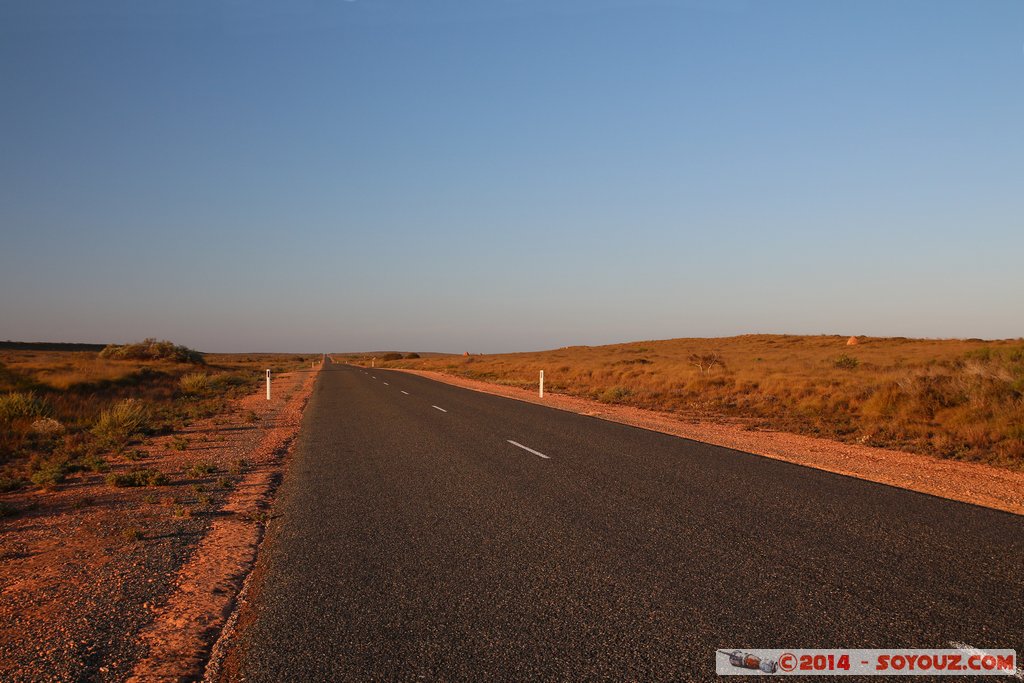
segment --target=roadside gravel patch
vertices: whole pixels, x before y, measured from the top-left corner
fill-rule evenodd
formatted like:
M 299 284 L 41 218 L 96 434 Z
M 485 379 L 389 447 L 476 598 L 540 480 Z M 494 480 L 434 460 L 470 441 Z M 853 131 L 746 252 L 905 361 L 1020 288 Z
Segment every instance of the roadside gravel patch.
M 261 440 L 246 455 L 247 471 L 235 488 L 187 564 L 180 570 L 171 595 L 158 611 L 154 620 L 139 636 L 148 654 L 135 665 L 130 681 L 194 680 L 200 677 L 211 649 L 233 609 L 237 595 L 255 560 L 257 549 L 263 534 L 264 517 L 281 471 L 281 465 L 299 428 L 303 409 L 311 392 L 317 374 L 308 372 L 301 384 L 293 388 L 290 399 L 264 428 Z M 250 403 L 260 398 L 249 398 Z

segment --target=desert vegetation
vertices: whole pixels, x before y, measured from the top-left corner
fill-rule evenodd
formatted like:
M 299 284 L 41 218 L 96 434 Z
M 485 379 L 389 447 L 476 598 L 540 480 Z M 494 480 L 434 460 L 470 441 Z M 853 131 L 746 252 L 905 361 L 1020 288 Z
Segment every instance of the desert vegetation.
M 149 339 L 136 344 L 106 346 L 99 351 L 48 345 L 0 344 L 0 492 L 36 487 L 47 488 L 58 486 L 77 472 L 103 472 L 111 462 L 136 460 L 138 451 L 132 446 L 152 435 L 167 434 L 195 420 L 215 415 L 226 409 L 228 400 L 255 391 L 266 367 L 277 373 L 307 366 L 308 357 L 283 354 L 202 354 L 173 342 Z M 146 486 L 164 483 L 155 472 L 138 469 L 109 477 L 111 486 Z
M 121 345 L 114 344 L 108 345 L 99 352 L 99 358 L 118 360 L 164 360 L 182 363 L 205 364 L 205 359 L 201 353 L 185 346 L 175 344 L 167 340 L 159 341 L 153 338 L 148 338 L 141 342 Z
M 726 420 L 740 423 L 752 429 L 771 429 L 1017 468 L 1024 467 L 1024 340 L 930 340 L 895 338 L 861 338 L 856 345 L 847 345 L 847 336 L 747 335 L 734 338 L 651 341 L 596 347 L 572 347 L 536 353 L 437 357 L 384 362 L 386 366 L 440 371 L 480 380 L 529 388 L 536 387 L 538 370 L 545 370 L 546 390 L 676 414 L 683 419 Z

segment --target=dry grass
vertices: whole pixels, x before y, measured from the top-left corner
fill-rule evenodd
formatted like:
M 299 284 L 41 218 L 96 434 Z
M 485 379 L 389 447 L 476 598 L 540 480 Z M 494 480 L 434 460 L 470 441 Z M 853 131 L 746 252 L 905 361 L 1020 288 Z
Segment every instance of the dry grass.
M 648 341 L 597 347 L 572 347 L 542 352 L 393 361 L 377 365 L 432 370 L 503 384 L 536 388 L 538 370 L 545 370 L 546 390 L 674 413 L 686 418 L 743 420 L 753 428 L 773 429 L 1017 468 L 1024 466 L 1024 340 L 922 340 L 899 338 L 862 338 L 857 346 L 846 346 L 847 337 L 827 336 L 749 335 L 731 338 Z
M 0 349 L 0 477 L 6 490 L 32 485 L 54 487 L 76 471 L 94 470 L 106 455 L 131 459 L 130 445 L 150 434 L 166 433 L 197 419 L 211 416 L 225 410 L 228 400 L 256 390 L 268 367 L 275 373 L 307 368 L 311 357 L 286 354 L 206 354 L 201 380 L 196 372 L 196 358 L 185 361 L 162 359 L 111 359 L 96 351 L 25 349 Z M 184 348 L 162 343 L 173 351 Z
M 151 429 L 151 418 L 148 408 L 139 398 L 129 398 L 121 401 L 101 412 L 99 417 L 91 432 L 104 447 L 121 450 L 135 438 L 140 437 Z

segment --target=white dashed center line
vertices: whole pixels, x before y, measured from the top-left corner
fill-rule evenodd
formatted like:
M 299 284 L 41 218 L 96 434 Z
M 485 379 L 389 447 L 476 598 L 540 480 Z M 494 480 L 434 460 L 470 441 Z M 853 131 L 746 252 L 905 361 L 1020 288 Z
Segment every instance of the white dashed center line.
M 382 383 L 386 386 L 389 386 L 389 383 L 386 382 Z
M 432 407 L 442 412 L 448 412 L 448 411 L 436 405 L 433 405 Z
M 407 392 L 403 390 L 401 390 L 401 393 L 405 395 L 409 395 L 409 392 Z
M 527 451 L 540 457 L 546 459 L 550 459 L 550 457 L 546 455 L 512 440 L 508 440 L 508 444 L 509 443 L 517 447 Z

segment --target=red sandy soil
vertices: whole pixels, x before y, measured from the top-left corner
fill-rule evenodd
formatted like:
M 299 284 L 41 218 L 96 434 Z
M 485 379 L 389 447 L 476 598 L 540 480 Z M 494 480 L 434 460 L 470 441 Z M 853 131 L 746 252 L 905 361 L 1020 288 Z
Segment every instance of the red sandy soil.
M 548 393 L 541 400 L 537 392 L 429 371 L 401 370 L 461 387 L 539 404 L 759 455 L 936 496 L 1024 515 L 1024 472 L 1007 470 L 981 464 L 956 461 L 781 432 L 754 430 L 739 420 L 699 421 L 672 414 L 603 403 L 582 398 Z
M 159 470 L 171 478 L 170 486 L 114 488 L 105 483 L 105 474 L 83 474 L 54 491 L 5 494 L 5 501 L 24 511 L 0 522 L 0 681 L 124 681 L 134 674 L 135 680 L 169 680 L 196 676 L 233 603 L 262 534 L 264 512 L 316 377 L 316 372 L 296 372 L 275 377 L 273 400 L 267 401 L 262 391 L 233 403 L 228 413 L 194 423 L 179 433 L 151 440 L 141 448 L 147 457 L 131 464 L 118 457 L 114 472 L 140 467 Z M 217 466 L 216 473 L 197 475 L 188 471 L 198 463 Z M 184 452 L 171 448 L 173 438 L 189 439 Z

